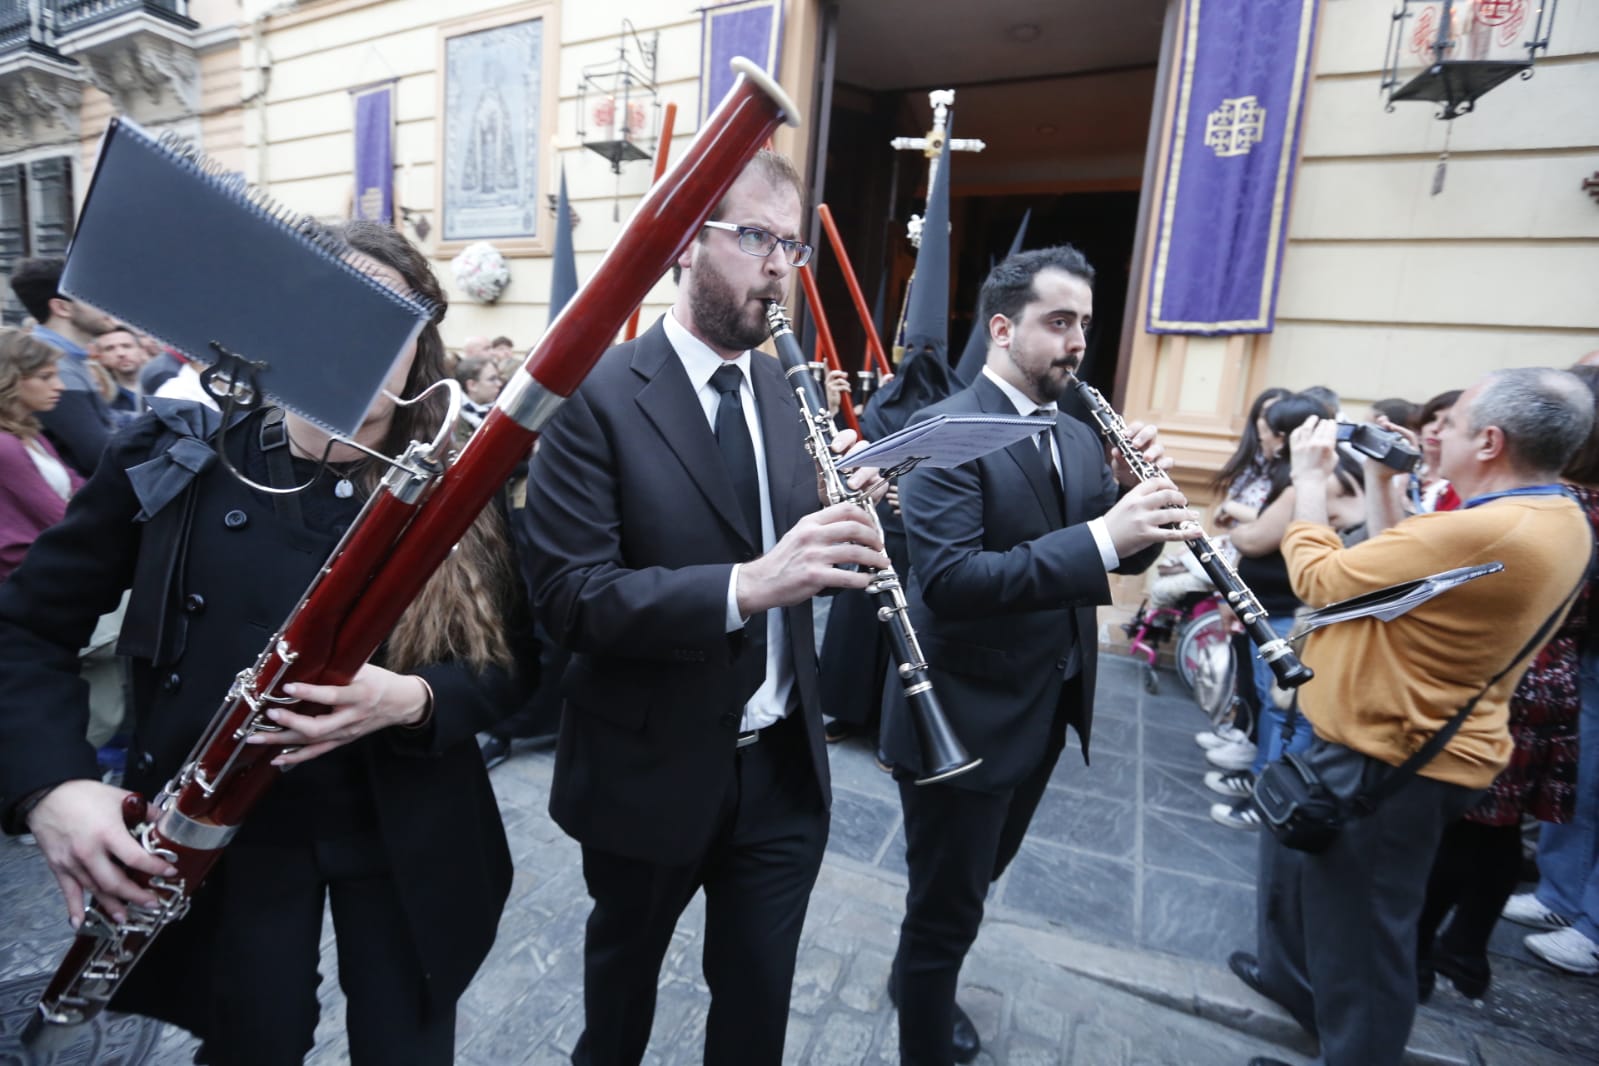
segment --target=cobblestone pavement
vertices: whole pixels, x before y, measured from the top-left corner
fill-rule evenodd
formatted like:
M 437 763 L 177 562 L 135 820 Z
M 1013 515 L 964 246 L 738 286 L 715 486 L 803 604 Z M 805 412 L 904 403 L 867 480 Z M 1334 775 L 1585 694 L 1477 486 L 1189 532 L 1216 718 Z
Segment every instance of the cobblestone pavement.
M 988 920 L 962 974 L 961 998 L 985 1040 L 979 1064 L 1099 1066 L 1240 1066 L 1259 1053 L 1301 1064 L 1314 1049 L 1281 1012 L 1241 987 L 1223 968 L 1227 951 L 1252 946 L 1254 836 L 1210 823 L 1201 756 L 1190 736 L 1204 721 L 1168 673 L 1162 695 L 1145 694 L 1127 661 L 1107 655 L 1103 661 L 1092 768 L 1067 751 L 1020 856 L 993 890 Z M 833 749 L 835 805 L 828 857 L 812 900 L 798 962 L 785 1060 L 798 1064 L 894 1063 L 897 1025 L 883 989 L 903 907 L 903 838 L 894 787 L 860 744 Z M 581 1029 L 581 943 L 587 909 L 576 848 L 544 812 L 553 758 L 544 752 L 520 754 L 493 772 L 516 865 L 516 878 L 494 951 L 460 1007 L 458 1061 L 467 1066 L 564 1063 Z M 1481 1066 L 1534 1066 L 1599 1061 L 1599 982 L 1559 978 L 1526 959 L 1515 928 L 1500 928 L 1495 986 L 1485 1004 L 1473 1005 L 1444 988 L 1418 1022 L 1413 1061 Z M 8 933 L 0 947 L 0 982 L 53 969 L 67 936 L 58 896 L 36 849 L 8 840 L 0 846 L 0 906 Z M 697 900 L 680 922 L 663 974 L 649 1062 L 653 1066 L 699 1062 L 707 994 L 698 970 L 702 908 Z M 311 1064 L 347 1062 L 329 927 L 324 955 L 323 1018 Z M 147 1062 L 163 1066 L 189 1062 L 193 1041 L 167 1029 Z

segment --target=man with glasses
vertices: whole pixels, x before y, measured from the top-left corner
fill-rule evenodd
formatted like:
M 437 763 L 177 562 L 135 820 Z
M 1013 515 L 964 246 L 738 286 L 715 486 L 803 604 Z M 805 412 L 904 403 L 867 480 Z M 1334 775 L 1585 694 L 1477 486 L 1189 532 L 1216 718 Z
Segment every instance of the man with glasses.
M 780 1066 L 798 939 L 827 836 L 830 787 L 818 697 L 810 599 L 824 589 L 865 587 L 865 568 L 889 565 L 865 511 L 846 503 L 819 510 L 816 469 L 803 448 L 798 409 L 775 360 L 750 350 L 766 339 L 765 301 L 782 298 L 791 272 L 811 251 L 798 237 L 804 216 L 800 178 L 784 158 L 762 151 L 748 166 L 674 267 L 679 286 L 672 308 L 646 334 L 607 353 L 541 436 L 518 525 L 537 617 L 554 640 L 570 650 L 550 807 L 555 821 L 582 844 L 584 876 L 593 902 L 585 940 L 585 1030 L 571 1057 L 583 1066 L 633 1066 L 649 1042 L 661 963 L 683 908 L 702 887 L 706 896 L 703 971 L 711 992 L 703 1061 L 714 1066 Z M 881 491 L 875 472 L 858 472 L 852 482 Z

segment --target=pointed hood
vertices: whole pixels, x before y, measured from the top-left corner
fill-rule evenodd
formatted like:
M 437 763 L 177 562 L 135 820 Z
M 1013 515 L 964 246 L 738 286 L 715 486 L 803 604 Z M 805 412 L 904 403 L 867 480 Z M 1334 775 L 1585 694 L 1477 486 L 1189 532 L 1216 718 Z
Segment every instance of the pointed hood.
M 974 316 L 973 327 L 956 368 L 956 376 L 960 383 L 969 385 L 976 379 L 986 361 L 988 335 L 987 324 L 983 317 L 983 309 L 979 305 Z M 1011 243 L 1006 258 L 1016 255 L 1023 249 L 1031 212 L 1029 207 L 1025 212 Z M 991 262 L 991 271 L 995 264 Z
M 863 433 L 872 439 L 903 427 L 917 411 L 952 394 L 958 388 L 948 362 L 948 309 L 950 245 L 949 222 L 950 128 L 947 124 L 938 167 L 929 191 L 904 327 L 904 355 L 893 379 L 874 395 L 862 420 Z
M 565 305 L 576 293 L 578 286 L 567 186 L 563 163 L 556 212 L 556 225 L 552 258 L 552 275 L 550 301 L 549 321 L 553 322 Z

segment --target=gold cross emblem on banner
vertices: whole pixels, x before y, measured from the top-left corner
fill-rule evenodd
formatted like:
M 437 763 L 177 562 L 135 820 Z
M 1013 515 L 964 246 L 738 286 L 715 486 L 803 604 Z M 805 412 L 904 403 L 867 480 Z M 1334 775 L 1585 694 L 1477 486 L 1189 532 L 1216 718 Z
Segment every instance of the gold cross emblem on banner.
M 1255 144 L 1263 139 L 1266 110 L 1259 106 L 1256 96 L 1251 96 L 1224 99 L 1218 107 L 1207 116 L 1205 142 L 1220 157 L 1247 155 Z

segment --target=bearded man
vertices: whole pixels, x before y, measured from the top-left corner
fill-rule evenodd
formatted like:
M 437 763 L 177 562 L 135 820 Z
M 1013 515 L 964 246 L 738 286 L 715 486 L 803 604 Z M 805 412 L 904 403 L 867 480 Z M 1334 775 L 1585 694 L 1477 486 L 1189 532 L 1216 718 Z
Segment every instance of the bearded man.
M 827 838 L 830 789 L 818 693 L 810 598 L 827 589 L 865 587 L 870 575 L 839 566 L 889 566 L 865 511 L 848 503 L 820 509 L 816 471 L 803 446 L 797 407 L 775 360 L 749 350 L 766 339 L 765 300 L 782 299 L 789 273 L 808 259 L 800 178 L 784 158 L 763 151 L 747 166 L 676 266 L 679 286 L 673 306 L 644 336 L 610 350 L 547 427 L 531 466 L 526 506 L 518 517 L 536 615 L 553 640 L 570 650 L 550 807 L 555 822 L 581 843 L 586 884 L 593 901 L 585 936 L 585 1030 L 571 1057 L 582 1066 L 634 1066 L 646 1052 L 663 958 L 683 908 L 702 887 L 706 896 L 704 975 L 711 991 L 703 1060 L 712 1066 L 780 1066 L 799 934 Z M 858 472 L 856 488 L 885 489 L 873 472 Z M 834 443 L 838 451 L 854 442 L 847 430 Z

